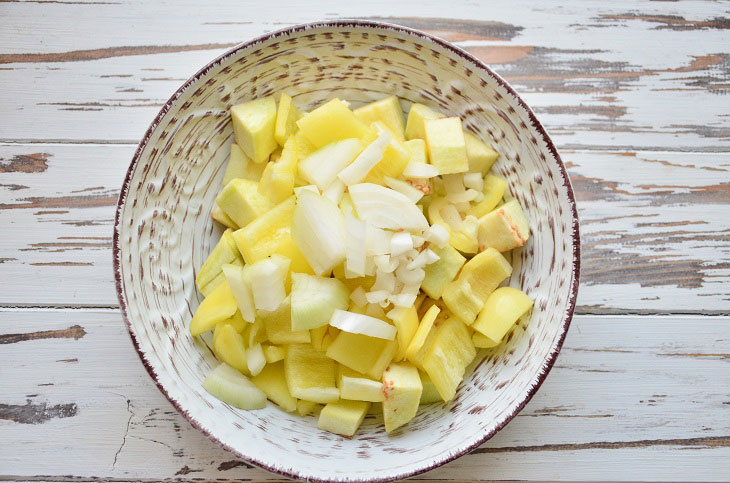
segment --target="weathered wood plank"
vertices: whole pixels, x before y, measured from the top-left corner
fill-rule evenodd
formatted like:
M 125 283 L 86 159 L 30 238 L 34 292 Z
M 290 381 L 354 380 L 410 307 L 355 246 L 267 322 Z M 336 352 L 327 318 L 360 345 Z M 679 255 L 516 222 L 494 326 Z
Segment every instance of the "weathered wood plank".
M 730 159 L 725 154 L 573 152 L 564 153 L 575 188 L 582 225 L 582 285 L 579 296 L 579 313 L 660 312 L 730 313 L 730 218 L 726 215 L 730 198 Z M 0 145 L 0 222 L 5 236 L 0 237 L 0 266 L 7 280 L 14 280 L 0 292 L 0 305 L 117 306 L 111 273 L 111 232 L 117 193 L 134 148 L 130 146 L 28 145 Z
M 577 316 L 556 365 L 540 391 L 516 419 L 475 453 L 428 474 L 424 478 L 463 479 L 605 479 L 629 477 L 633 479 L 720 480 L 730 472 L 730 423 L 727 416 L 730 350 L 730 317 L 669 316 L 665 317 L 605 316 Z M 270 478 L 267 473 L 238 462 L 199 433 L 179 416 L 151 382 L 134 352 L 119 314 L 112 310 L 0 310 L 0 334 L 35 334 L 41 331 L 65 331 L 78 325 L 83 331 L 82 337 L 29 337 L 1 345 L 3 393 L 0 397 L 0 429 L 4 440 L 0 448 L 0 478 L 45 475 L 52 480 L 62 476 L 113 478 Z
M 496 3 L 451 2 L 447 13 L 441 5 L 413 1 L 352 3 L 339 4 L 336 13 L 326 4 L 303 9 L 292 3 L 280 2 L 258 5 L 256 9 L 243 8 L 235 1 L 216 2 L 215 8 L 201 9 L 190 0 L 171 7 L 153 2 L 135 3 L 133 9 L 124 2 L 105 2 L 93 7 L 75 2 L 13 2 L 0 4 L 4 24 L 13 28 L 0 29 L 0 83 L 5 91 L 0 116 L 14 121 L 0 125 L 0 140 L 137 142 L 160 106 L 180 84 L 206 62 L 234 44 L 286 25 L 325 18 L 366 17 L 378 13 L 381 19 L 423 29 L 455 42 L 489 63 L 524 95 L 562 148 L 730 150 L 730 126 L 725 115 L 730 83 L 728 5 L 703 2 L 578 2 L 552 9 L 533 2 L 511 2 L 509 10 Z M 135 35 L 131 37 L 118 34 L 134 23 Z

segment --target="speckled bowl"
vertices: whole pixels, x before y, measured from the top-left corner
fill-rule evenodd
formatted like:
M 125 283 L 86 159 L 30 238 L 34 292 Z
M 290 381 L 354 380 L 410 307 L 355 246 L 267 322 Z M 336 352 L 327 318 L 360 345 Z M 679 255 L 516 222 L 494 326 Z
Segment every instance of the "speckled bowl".
M 123 184 L 116 215 L 114 239 L 114 267 L 119 300 L 134 346 L 158 387 L 191 424 L 238 457 L 281 475 L 311 480 L 378 481 L 402 478 L 422 473 L 465 454 L 487 441 L 524 407 L 546 377 L 564 340 L 576 302 L 579 268 L 578 219 L 571 184 L 554 145 L 528 106 L 503 79 L 470 54 L 440 39 L 399 26 L 371 22 L 337 21 L 291 27 L 241 44 L 205 66 L 174 94 L 152 123 L 135 154 Z M 529 217 L 533 236 L 514 257 L 515 270 L 509 283 L 526 291 L 536 302 L 530 320 L 523 320 L 499 348 L 491 351 L 466 378 L 453 402 L 423 407 L 405 429 L 387 436 L 380 416 L 370 415 L 352 440 L 318 430 L 315 418 L 286 414 L 272 404 L 260 411 L 238 411 L 204 392 L 200 384 L 217 362 L 205 342 L 192 339 L 187 326 L 201 298 L 194 288 L 194 275 L 221 233 L 209 216 L 220 185 L 233 136 L 228 110 L 234 104 L 286 90 L 306 110 L 335 95 L 359 104 L 395 93 L 406 108 L 416 101 L 464 119 L 464 125 L 501 152 L 494 169 L 508 180 L 510 195 L 518 199 Z

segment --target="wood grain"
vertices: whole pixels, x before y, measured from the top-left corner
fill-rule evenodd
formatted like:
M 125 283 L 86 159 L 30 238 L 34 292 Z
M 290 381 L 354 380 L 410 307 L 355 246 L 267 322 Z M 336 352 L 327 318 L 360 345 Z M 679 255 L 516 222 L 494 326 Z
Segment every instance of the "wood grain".
M 686 479 L 705 480 L 721 479 L 730 469 L 730 421 L 725 417 L 730 400 L 724 388 L 730 384 L 727 358 L 697 354 L 730 354 L 730 317 L 667 316 L 663 317 L 607 316 L 577 316 L 557 362 L 543 387 L 518 417 L 489 442 L 474 453 L 429 474 L 425 478 L 464 479 L 474 478 L 511 479 L 537 478 L 610 479 L 624 475 L 622 465 L 630 464 L 633 479 L 677 478 L 678 467 Z M 51 479 L 63 476 L 135 479 L 191 478 L 266 479 L 274 476 L 233 459 L 188 424 L 159 393 L 136 356 L 119 315 L 115 311 L 83 310 L 4 310 L 0 312 L 0 334 L 62 329 L 78 324 L 87 333 L 83 338 L 30 339 L 0 346 L 4 391 L 0 399 L 0 426 L 4 444 L 0 446 L 0 474 L 1 478 L 43 475 Z M 73 430 L 73 445 L 67 440 Z
M 163 102 L 189 76 L 229 46 L 288 24 L 334 17 L 373 18 L 419 28 L 457 43 L 488 63 L 514 85 L 536 111 L 561 148 L 730 151 L 730 132 L 725 107 L 730 89 L 728 5 L 699 2 L 581 2 L 550 9 L 530 1 L 512 2 L 507 10 L 498 3 L 452 3 L 446 13 L 441 5 L 410 1 L 340 4 L 335 14 L 326 6 L 303 9 L 281 2 L 259 5 L 255 13 L 230 0 L 216 3 L 216 9 L 199 9 L 193 1 L 181 2 L 174 8 L 148 1 L 130 8 L 125 2 L 96 5 L 16 2 L 0 4 L 4 21 L 15 28 L 0 30 L 0 85 L 4 85 L 4 102 L 0 104 L 0 115 L 14 121 L 0 126 L 0 141 L 83 141 L 136 143 Z M 120 41 L 119 25 L 135 24 L 135 35 Z M 70 21 L 95 9 L 94 21 Z M 34 33 L 39 31 L 53 31 L 53 42 Z
M 730 314 L 730 219 L 726 216 L 730 197 L 730 160 L 725 154 L 698 154 L 659 152 L 604 152 L 567 151 L 562 154 L 568 166 L 578 201 L 582 235 L 582 285 L 579 295 L 578 313 L 667 313 L 676 312 Z M 0 186 L 0 222 L 6 227 L 6 236 L 0 239 L 1 270 L 15 281 L 0 292 L 0 304 L 7 306 L 117 306 L 111 274 L 111 227 L 120 182 L 134 149 L 129 146 L 0 145 L 0 166 L 10 166 L 18 159 L 44 159 L 44 170 L 4 172 L 3 182 L 12 186 Z

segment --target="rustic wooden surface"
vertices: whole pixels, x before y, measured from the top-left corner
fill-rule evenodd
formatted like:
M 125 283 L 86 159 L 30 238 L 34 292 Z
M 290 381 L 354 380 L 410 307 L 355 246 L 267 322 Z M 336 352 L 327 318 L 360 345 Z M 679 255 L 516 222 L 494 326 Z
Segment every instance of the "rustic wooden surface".
M 473 453 L 421 477 L 425 479 L 567 479 L 726 480 L 730 478 L 730 100 L 730 5 L 712 2 L 582 2 L 448 3 L 368 1 L 332 4 L 277 1 L 253 6 L 230 0 L 214 2 L 39 1 L 0 1 L 0 380 L 0 479 L 160 479 L 171 478 L 266 479 L 274 476 L 235 460 L 201 435 L 179 416 L 151 382 L 134 352 L 118 312 L 111 267 L 111 229 L 116 198 L 137 141 L 165 99 L 200 66 L 235 43 L 286 25 L 325 18 L 376 17 L 433 32 L 475 53 L 511 82 L 540 116 L 564 155 L 579 202 L 583 245 L 582 280 L 576 317 L 556 366 L 534 399 L 508 427 Z

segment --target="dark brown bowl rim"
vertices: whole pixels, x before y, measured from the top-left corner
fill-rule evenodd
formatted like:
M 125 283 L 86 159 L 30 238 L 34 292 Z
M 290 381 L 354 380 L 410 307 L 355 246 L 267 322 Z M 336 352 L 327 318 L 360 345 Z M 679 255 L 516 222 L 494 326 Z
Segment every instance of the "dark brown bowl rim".
M 412 477 L 427 472 L 469 453 L 489 440 L 520 412 L 538 390 L 548 375 L 561 349 L 571 322 L 577 299 L 580 271 L 580 247 L 579 222 L 575 197 L 569 177 L 558 151 L 548 134 L 531 109 L 510 85 L 483 62 L 468 52 L 444 40 L 421 31 L 390 23 L 348 19 L 299 24 L 268 33 L 237 45 L 214 59 L 187 80 L 165 103 L 145 133 L 131 161 L 119 196 L 115 217 L 113 241 L 113 264 L 116 290 L 123 318 L 135 349 L 147 371 L 159 389 L 181 415 L 212 441 L 241 459 L 274 473 L 294 479 L 300 479 L 304 476 L 309 481 L 340 481 L 313 478 L 273 467 L 244 455 L 212 435 L 173 399 L 162 385 L 140 347 L 129 320 L 121 277 L 120 225 L 121 213 L 127 197 L 132 176 L 142 152 L 156 127 L 182 93 L 201 77 L 228 57 L 240 50 L 276 37 L 317 28 L 352 27 L 401 32 L 432 42 L 452 52 L 490 75 L 497 83 L 508 91 L 527 112 L 531 122 L 542 138 L 559 167 L 571 206 L 573 223 L 573 281 L 565 318 L 556 348 L 547 358 L 536 383 L 511 415 L 492 430 L 466 448 L 420 469 L 384 478 L 343 481 L 384 482 Z

